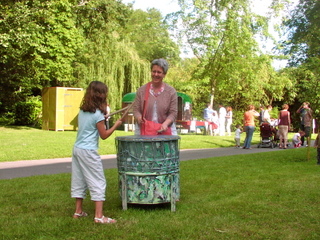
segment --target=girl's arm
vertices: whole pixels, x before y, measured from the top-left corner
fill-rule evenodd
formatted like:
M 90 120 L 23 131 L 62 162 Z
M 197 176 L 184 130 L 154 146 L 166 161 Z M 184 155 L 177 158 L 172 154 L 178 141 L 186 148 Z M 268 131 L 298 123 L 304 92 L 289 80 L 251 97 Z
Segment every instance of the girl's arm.
M 111 128 L 107 129 L 106 128 L 104 121 L 101 121 L 96 124 L 100 137 L 100 138 L 104 140 L 108 138 L 122 123 L 122 121 L 121 120 L 117 120 L 113 126 Z

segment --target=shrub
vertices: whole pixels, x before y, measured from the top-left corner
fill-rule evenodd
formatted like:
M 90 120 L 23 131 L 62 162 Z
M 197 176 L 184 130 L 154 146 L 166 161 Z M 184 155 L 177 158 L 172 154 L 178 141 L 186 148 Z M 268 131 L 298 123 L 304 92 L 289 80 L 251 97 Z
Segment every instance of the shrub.
M 32 126 L 37 127 L 41 126 L 42 105 L 42 103 L 40 99 L 40 97 L 29 97 L 26 102 L 19 102 L 15 104 L 14 117 L 14 122 L 16 125 L 27 126 Z

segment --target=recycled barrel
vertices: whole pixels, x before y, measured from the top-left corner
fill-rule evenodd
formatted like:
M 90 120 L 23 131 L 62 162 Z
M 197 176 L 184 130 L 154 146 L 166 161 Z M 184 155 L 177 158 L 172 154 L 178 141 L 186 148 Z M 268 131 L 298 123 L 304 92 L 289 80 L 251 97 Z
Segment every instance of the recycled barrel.
M 180 164 L 179 153 L 179 136 L 164 135 L 154 136 L 144 136 L 136 135 L 134 136 L 126 136 L 116 137 L 117 159 L 117 163 L 119 178 L 119 191 L 122 202 L 122 206 L 123 210 L 127 210 L 128 203 L 137 204 L 150 204 L 171 203 L 171 211 L 176 211 L 176 202 L 180 197 L 180 185 L 179 168 Z

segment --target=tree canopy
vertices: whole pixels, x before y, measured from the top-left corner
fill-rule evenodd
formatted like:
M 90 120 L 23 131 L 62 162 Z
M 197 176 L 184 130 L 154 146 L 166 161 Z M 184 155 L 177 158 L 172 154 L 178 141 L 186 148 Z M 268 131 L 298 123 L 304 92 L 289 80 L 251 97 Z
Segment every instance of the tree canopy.
M 181 38 L 186 38 L 189 45 L 200 62 L 195 69 L 190 80 L 194 81 L 203 94 L 197 96 L 197 101 L 203 104 L 208 101 L 208 96 L 214 94 L 216 103 L 221 103 L 231 105 L 236 109 L 243 109 L 250 103 L 257 104 L 270 104 L 275 100 L 282 100 L 282 96 L 285 90 L 290 89 L 291 84 L 290 80 L 284 75 L 278 74 L 271 66 L 272 60 L 271 56 L 266 55 L 261 52 L 256 37 L 261 36 L 268 37 L 268 19 L 252 12 L 250 5 L 250 1 L 246 0 L 232 1 L 234 0 L 218 1 L 196 0 L 198 1 L 182 0 L 179 3 L 181 7 L 180 11 L 171 16 L 171 23 L 177 26 L 176 30 Z M 281 78 L 282 81 L 277 81 Z
M 150 61 L 154 58 L 164 57 L 177 60 L 179 53 L 178 46 L 171 40 L 160 13 L 154 9 L 146 13 L 134 11 L 131 7 L 114 0 L 94 0 L 90 1 L 58 0 L 49 1 L 37 0 L 30 1 L 23 0 L 19 1 L 3 1 L 0 9 L 0 112 L 12 111 L 12 102 L 22 101 L 28 96 L 39 93 L 42 88 L 47 86 L 86 87 L 91 80 L 98 80 L 104 82 L 110 87 L 109 99 L 115 108 L 121 108 L 121 99 L 124 94 L 135 90 L 150 79 Z M 141 17 L 140 22 L 133 25 L 130 20 Z M 137 24 L 145 24 L 141 29 L 137 28 Z M 139 31 L 145 35 L 139 36 Z M 131 29 L 137 29 L 135 33 Z
M 212 0 L 178 0 L 181 10 L 168 16 L 162 16 L 159 10 L 152 8 L 145 11 L 133 9 L 131 4 L 127 5 L 118 0 L 54 0 L 50 1 L 38 0 L 5 1 L 0 6 L 0 113 L 12 111 L 13 103 L 26 100 L 28 96 L 39 95 L 42 88 L 50 86 L 86 87 L 91 80 L 98 80 L 107 84 L 110 90 L 109 100 L 115 110 L 120 108 L 122 96 L 127 93 L 136 91 L 138 87 L 150 80 L 150 61 L 156 58 L 164 58 L 169 61 L 170 67 L 166 80 L 178 90 L 192 96 L 194 115 L 199 117 L 205 104 L 213 94 L 215 104 L 231 105 L 235 110 L 243 111 L 248 104 L 263 105 L 275 103 L 279 105 L 285 102 L 297 106 L 303 101 L 310 101 L 317 115 L 320 106 L 319 93 L 319 37 L 320 2 L 315 0 L 300 0 L 284 23 L 288 38 L 279 45 L 282 52 L 289 60 L 288 68 L 278 70 L 271 66 L 276 55 L 261 50 L 259 39 L 274 39 L 269 30 L 272 23 L 268 17 L 260 15 L 253 11 L 251 0 L 226 0 L 222 1 Z M 269 11 L 275 15 L 284 12 L 287 0 L 273 0 Z M 179 59 L 181 43 L 189 45 L 195 57 Z
M 300 0 L 298 5 L 292 11 L 289 18 L 283 23 L 288 34 L 288 39 L 283 44 L 283 51 L 290 56 L 289 62 L 290 76 L 295 82 L 297 96 L 296 100 L 300 103 L 305 101 L 310 103 L 315 112 L 315 116 L 319 119 L 320 115 L 320 94 L 319 90 L 320 86 L 320 72 L 319 68 L 320 64 L 320 2 L 316 0 Z
M 73 9 L 69 2 L 65 0 L 53 1 L 14 1 L 7 4 L 2 3 L 0 7 L 0 87 L 0 102 L 2 107 L 7 107 L 13 105 L 11 103 L 23 98 L 31 93 L 33 89 L 44 86 L 57 85 L 63 81 L 73 82 L 73 64 L 76 59 L 76 54 L 82 47 L 83 39 L 79 31 L 74 27 L 75 23 L 72 15 Z

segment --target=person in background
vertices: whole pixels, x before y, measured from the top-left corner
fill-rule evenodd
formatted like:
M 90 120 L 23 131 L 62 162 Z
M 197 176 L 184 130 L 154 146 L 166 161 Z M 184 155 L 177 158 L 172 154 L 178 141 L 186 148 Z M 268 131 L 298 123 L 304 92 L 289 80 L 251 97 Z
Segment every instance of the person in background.
M 272 106 L 270 105 L 268 105 L 266 110 L 264 111 L 263 118 L 263 122 L 265 122 L 271 124 L 271 122 L 270 111 L 272 110 Z
M 259 120 L 259 124 L 260 126 L 263 122 L 264 110 L 265 112 L 264 107 L 263 105 L 260 105 Z
M 228 106 L 226 110 L 227 110 L 226 119 L 226 129 L 228 136 L 231 136 L 231 128 L 233 115 L 232 108 L 231 106 Z
M 295 133 L 292 139 L 293 144 L 294 148 L 298 148 L 300 147 L 302 142 L 301 141 L 301 136 L 302 138 L 305 134 L 305 132 L 304 131 L 300 131 L 297 133 Z
M 248 109 L 244 114 L 244 130 L 246 133 L 246 137 L 244 143 L 243 149 L 251 149 L 251 143 L 253 135 L 255 128 L 255 117 L 259 117 L 259 113 L 255 111 L 255 109 L 254 105 L 250 105 L 249 104 Z
M 309 103 L 306 103 L 304 106 L 304 113 L 303 117 L 304 127 L 304 133 L 305 131 L 304 139 L 305 137 L 307 141 L 306 145 L 307 147 L 310 143 L 311 137 L 311 130 L 313 118 L 313 113 Z
M 213 135 L 216 136 L 219 134 L 219 119 L 218 112 L 214 109 L 213 108 L 212 117 L 212 121 L 216 126 L 215 130 L 214 128 L 213 131 Z
M 319 131 L 316 138 L 314 142 L 314 147 L 317 148 L 317 164 L 320 165 L 320 129 Z
M 213 122 L 213 112 L 212 105 L 209 103 L 207 103 L 207 107 L 205 108 L 203 114 L 204 112 L 203 116 L 204 120 L 208 122 L 209 123 L 208 126 L 208 131 L 209 131 L 211 136 L 213 135 L 213 131 L 212 126 L 213 125 L 209 124 Z
M 213 112 L 212 105 L 209 103 L 207 103 L 207 107 L 205 108 L 203 113 L 203 117 L 205 121 L 212 122 L 213 114 L 212 116 Z
M 73 218 L 78 218 L 85 217 L 89 214 L 83 211 L 83 200 L 86 196 L 87 188 L 90 192 L 91 200 L 95 202 L 95 213 L 94 222 L 104 224 L 117 222 L 115 219 L 103 216 L 103 204 L 105 200 L 106 181 L 101 158 L 97 151 L 99 143 L 99 135 L 102 140 L 108 138 L 123 122 L 118 119 L 110 129 L 106 129 L 105 122 L 105 117 L 107 105 L 106 98 L 107 100 L 108 88 L 104 83 L 98 81 L 94 81 L 89 84 L 82 101 L 78 117 L 78 131 L 72 154 L 72 164 L 71 197 L 76 199 L 76 206 Z
M 278 122 L 279 120 L 279 126 L 278 124 L 279 132 L 279 148 L 281 148 L 286 149 L 287 147 L 288 133 L 291 122 L 290 117 L 290 112 L 288 111 L 289 107 L 289 105 L 287 104 L 283 104 L 282 109 L 279 113 Z
M 242 125 L 238 124 L 237 123 L 235 133 L 235 137 L 234 139 L 236 144 L 236 148 L 240 148 L 240 140 L 242 131 L 241 126 Z
M 312 123 L 312 111 L 308 102 L 304 102 L 299 108 L 296 112 L 300 114 L 300 130 L 304 131 L 305 133 L 305 135 L 301 137 L 301 146 L 304 146 L 305 138 L 309 138 L 310 136 L 311 127 Z
M 227 114 L 226 109 L 222 104 L 219 104 L 219 135 L 221 136 L 225 136 L 225 130 L 226 114 Z
M 149 93 L 149 97 L 147 102 L 145 119 L 151 121 L 162 124 L 160 131 L 165 131 L 170 127 L 172 135 L 177 135 L 177 132 L 175 122 L 177 116 L 178 110 L 178 100 L 176 90 L 171 86 L 164 82 L 163 81 L 167 73 L 169 66 L 165 59 L 154 59 L 151 64 L 151 83 Z M 135 101 L 133 107 L 133 113 L 136 121 L 135 135 L 141 135 L 140 128 L 141 123 L 144 122 L 143 113 L 144 100 L 146 89 L 149 84 L 145 84 L 138 89 L 136 95 Z

